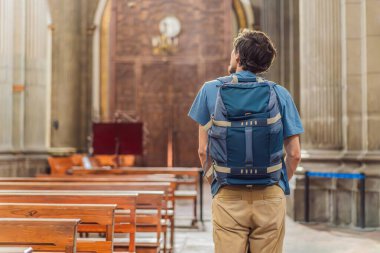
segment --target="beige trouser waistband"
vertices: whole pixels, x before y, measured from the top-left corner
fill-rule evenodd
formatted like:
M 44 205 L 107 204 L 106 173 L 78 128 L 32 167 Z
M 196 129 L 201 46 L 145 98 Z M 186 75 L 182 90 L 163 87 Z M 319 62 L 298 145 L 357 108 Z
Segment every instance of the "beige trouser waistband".
M 257 190 L 261 190 L 268 189 L 268 187 L 273 187 L 273 185 L 269 186 L 261 185 L 225 185 L 227 186 L 223 186 L 222 189 L 234 190 L 239 191 L 246 191 Z M 280 187 L 277 185 L 276 183 L 276 187 Z

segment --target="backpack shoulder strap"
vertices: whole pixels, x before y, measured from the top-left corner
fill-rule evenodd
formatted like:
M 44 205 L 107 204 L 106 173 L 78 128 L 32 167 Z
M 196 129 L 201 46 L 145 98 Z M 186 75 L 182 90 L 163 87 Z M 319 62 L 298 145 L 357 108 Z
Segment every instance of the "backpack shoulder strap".
M 221 82 L 222 85 L 229 83 L 238 83 L 238 79 L 236 75 L 231 75 L 233 76 L 228 76 L 220 77 L 215 80 L 219 80 L 217 81 Z
M 279 112 L 281 116 L 282 113 L 281 112 L 282 106 L 278 93 L 275 87 L 279 84 L 277 84 L 271 81 L 268 81 L 268 83 L 273 90 L 276 96 L 277 102 L 279 106 Z

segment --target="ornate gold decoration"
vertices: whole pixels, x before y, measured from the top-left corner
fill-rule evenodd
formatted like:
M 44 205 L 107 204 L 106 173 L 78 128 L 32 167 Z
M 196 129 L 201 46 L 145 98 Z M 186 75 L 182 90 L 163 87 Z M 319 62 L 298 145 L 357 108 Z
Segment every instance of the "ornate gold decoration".
M 163 34 L 159 35 L 161 36 L 157 36 L 152 38 L 153 54 L 157 55 L 162 54 L 172 54 L 178 51 L 178 38 L 170 38 Z
M 160 21 L 159 27 L 161 35 L 153 37 L 152 40 L 153 54 L 157 55 L 160 54 L 172 54 L 178 51 L 178 36 L 181 29 L 181 25 L 179 20 L 174 16 L 168 16 Z

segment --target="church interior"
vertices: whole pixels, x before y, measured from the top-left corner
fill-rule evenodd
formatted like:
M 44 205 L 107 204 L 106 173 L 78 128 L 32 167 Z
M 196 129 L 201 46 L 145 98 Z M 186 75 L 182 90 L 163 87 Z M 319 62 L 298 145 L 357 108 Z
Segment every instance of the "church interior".
M 291 194 L 287 198 L 285 253 L 359 252 L 368 253 L 380 252 L 380 100 L 380 0 L 0 0 L 0 252 L 163 252 L 190 253 L 213 252 L 210 185 L 203 179 L 198 154 L 198 125 L 187 116 L 190 106 L 204 82 L 226 75 L 234 38 L 244 29 L 259 30 L 268 34 L 276 46 L 277 56 L 271 68 L 261 76 L 284 86 L 291 94 L 300 114 L 305 132 L 301 137 L 302 160 L 290 184 Z

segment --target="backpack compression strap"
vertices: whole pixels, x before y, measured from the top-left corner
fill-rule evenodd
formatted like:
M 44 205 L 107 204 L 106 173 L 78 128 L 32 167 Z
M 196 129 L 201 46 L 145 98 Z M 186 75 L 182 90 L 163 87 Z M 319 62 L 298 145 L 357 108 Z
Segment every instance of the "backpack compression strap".
M 257 174 L 262 175 L 271 173 L 279 170 L 282 169 L 282 161 L 278 164 L 268 167 L 262 167 L 242 168 L 231 168 L 217 165 L 214 161 L 214 163 L 212 166 L 214 170 L 218 172 L 231 174 L 240 175 L 252 175 Z
M 207 124 L 203 126 L 206 131 L 211 128 L 212 125 L 223 127 L 237 127 L 256 126 L 265 126 L 270 125 L 275 123 L 279 120 L 281 119 L 281 114 L 279 113 L 275 116 L 270 118 L 264 119 L 261 118 L 257 119 L 252 119 L 241 121 L 220 121 L 214 120 L 212 117 L 211 119 Z

